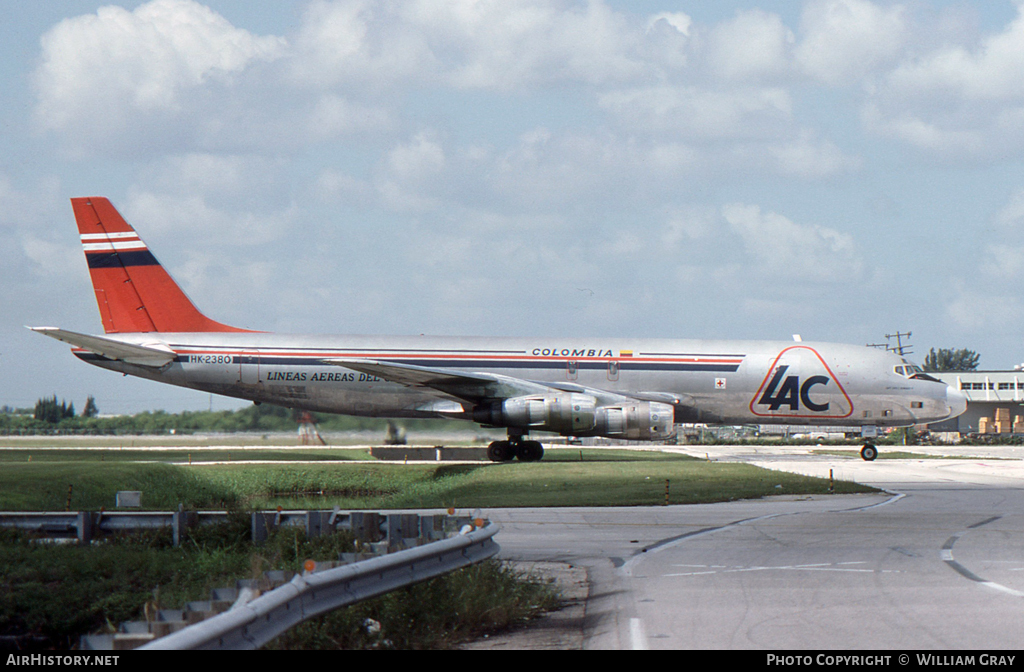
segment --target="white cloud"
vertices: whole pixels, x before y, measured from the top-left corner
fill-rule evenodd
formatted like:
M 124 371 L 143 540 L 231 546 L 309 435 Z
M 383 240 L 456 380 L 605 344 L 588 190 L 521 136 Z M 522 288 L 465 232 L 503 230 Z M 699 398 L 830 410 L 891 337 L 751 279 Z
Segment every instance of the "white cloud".
M 100 7 L 96 13 L 66 19 L 43 35 L 41 63 L 33 76 L 38 96 L 36 119 L 41 128 L 49 130 L 75 130 L 83 127 L 113 135 L 136 114 L 174 114 L 182 109 L 187 92 L 215 79 L 227 79 L 245 69 L 251 62 L 274 60 L 282 55 L 286 41 L 278 37 L 258 37 L 235 27 L 217 13 L 191 0 L 154 0 L 131 11 L 115 6 Z
M 421 181 L 437 175 L 440 171 L 444 170 L 446 161 L 444 151 L 440 144 L 426 133 L 419 133 L 410 142 L 396 146 L 388 153 L 388 163 L 391 170 L 395 175 L 404 180 Z
M 922 150 L 953 159 L 1001 157 L 1019 152 L 1024 143 L 1024 80 L 1019 76 L 1024 67 L 1024 4 L 1018 4 L 1017 15 L 1002 31 L 980 39 L 975 45 L 945 41 L 929 49 L 919 49 L 920 55 L 906 58 L 869 88 L 870 97 L 862 114 L 868 132 L 898 139 Z
M 1021 322 L 1024 321 L 1024 308 L 1019 297 L 1002 294 L 997 291 L 972 291 L 961 284 L 954 289 L 956 294 L 946 305 L 945 314 L 958 328 L 974 333 L 982 333 L 988 330 L 1011 328 L 1017 333 Z
M 202 233 L 203 246 L 210 245 L 250 246 L 263 244 L 282 238 L 291 229 L 298 212 L 293 207 L 277 212 L 228 210 L 212 206 L 202 195 L 159 192 L 132 189 L 121 211 L 127 220 L 135 226 L 144 240 L 151 231 L 154 237 L 173 239 Z
M 858 157 L 846 155 L 840 148 L 830 141 L 817 139 L 811 133 L 804 131 L 796 138 L 788 142 L 770 144 L 764 153 L 773 158 L 774 165 L 769 167 L 782 174 L 807 178 L 817 178 L 860 169 L 863 161 Z
M 45 277 L 62 277 L 70 273 L 77 277 L 84 277 L 84 273 L 74 272 L 80 267 L 85 268 L 84 256 L 80 245 L 76 244 L 72 245 L 42 239 L 33 235 L 25 235 L 21 241 L 21 247 L 26 257 L 33 263 L 33 267 L 36 272 Z
M 391 110 L 382 106 L 352 101 L 332 93 L 327 93 L 317 100 L 308 114 L 306 136 L 310 138 L 330 138 L 354 132 L 387 132 L 393 130 L 397 125 Z
M 888 85 L 912 98 L 923 96 L 978 101 L 1019 100 L 1024 97 L 1024 79 L 1019 75 L 1024 67 L 1024 5 L 1018 4 L 1018 17 L 1000 33 L 987 38 L 972 51 L 961 45 L 945 46 L 924 57 L 903 63 L 888 76 Z
M 796 61 L 806 73 L 827 84 L 835 86 L 851 83 L 868 74 L 874 69 L 899 55 L 907 36 L 905 9 L 900 5 L 884 8 L 867 0 L 813 0 L 805 6 L 801 21 L 801 39 L 795 50 Z
M 1018 189 L 1011 197 L 1009 202 L 996 214 L 995 221 L 1003 228 L 1009 230 L 1018 235 L 1024 232 L 1024 189 Z
M 717 214 L 713 209 L 706 207 L 691 207 L 672 213 L 661 235 L 661 241 L 667 248 L 674 250 L 685 248 L 687 243 L 703 239 L 712 234 L 718 221 Z
M 648 21 L 648 30 L 654 28 L 660 21 L 670 26 L 683 36 L 690 37 L 691 29 L 693 23 L 692 18 L 687 14 L 679 12 L 661 12 L 650 17 Z
M 781 88 L 745 88 L 715 91 L 689 86 L 658 85 L 610 92 L 599 96 L 598 104 L 616 116 L 629 128 L 639 128 L 652 131 L 672 131 L 686 136 L 709 138 L 742 138 L 773 134 L 790 122 L 792 114 L 792 101 L 788 92 Z
M 632 77 L 643 67 L 633 54 L 640 33 L 627 26 L 621 14 L 612 11 L 602 2 L 571 2 L 546 0 L 482 1 L 393 0 L 371 4 L 360 0 L 312 3 L 304 15 L 302 28 L 295 42 L 295 73 L 305 81 L 326 86 L 351 81 L 377 87 L 403 80 L 434 81 L 458 88 L 506 89 L 567 80 L 595 83 Z
M 863 265 L 851 236 L 832 229 L 815 225 L 808 226 L 800 225 L 777 213 L 764 213 L 756 205 L 730 204 L 722 207 L 722 215 L 732 231 L 742 239 L 748 255 L 775 276 L 788 276 L 817 281 L 835 281 L 848 280 L 861 274 Z
M 787 71 L 789 67 L 789 50 L 795 39 L 793 33 L 783 23 L 779 16 L 760 10 L 739 11 L 735 18 L 714 27 L 707 38 L 707 47 L 711 68 L 718 76 L 733 80 L 739 80 L 777 76 Z

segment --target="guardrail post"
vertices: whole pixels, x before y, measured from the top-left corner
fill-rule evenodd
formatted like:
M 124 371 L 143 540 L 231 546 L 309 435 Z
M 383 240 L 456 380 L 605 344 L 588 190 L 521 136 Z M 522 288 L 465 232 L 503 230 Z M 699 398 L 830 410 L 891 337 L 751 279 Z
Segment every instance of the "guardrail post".
M 192 513 L 180 509 L 172 514 L 173 546 L 179 547 L 184 537 L 186 531 L 188 527 L 198 522 L 198 516 L 194 512 Z
M 328 520 L 333 517 L 331 513 L 324 511 L 314 510 L 316 511 L 307 511 L 306 518 L 306 534 L 307 538 L 319 537 L 327 531 L 334 531 L 328 529 L 330 526 Z
M 428 515 L 419 517 L 419 536 L 423 539 L 428 542 L 438 539 L 444 538 L 444 515 Z
M 272 520 L 276 514 L 272 513 L 252 512 L 252 526 L 251 533 L 253 543 L 258 545 L 266 541 L 269 535 L 269 528 L 273 526 Z
M 92 512 L 80 511 L 77 514 L 76 527 L 78 540 L 79 544 L 86 545 L 91 542 L 93 535 L 93 527 L 94 520 Z
M 380 523 L 380 515 L 375 512 L 352 512 L 349 516 L 351 531 L 358 540 L 372 543 L 380 540 L 381 536 Z
M 384 528 L 386 542 L 389 549 L 399 549 L 402 545 L 402 540 L 405 536 L 403 528 L 403 523 L 407 523 L 408 514 L 386 514 Z

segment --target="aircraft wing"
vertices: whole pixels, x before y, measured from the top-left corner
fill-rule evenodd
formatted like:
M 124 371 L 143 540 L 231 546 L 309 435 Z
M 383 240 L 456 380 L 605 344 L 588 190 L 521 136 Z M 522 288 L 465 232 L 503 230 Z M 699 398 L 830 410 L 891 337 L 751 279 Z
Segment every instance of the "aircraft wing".
M 689 396 L 664 393 L 619 393 L 568 383 L 542 383 L 496 374 L 480 372 L 462 373 L 445 369 L 378 360 L 330 358 L 322 361 L 328 363 L 382 378 L 387 381 L 413 387 L 428 387 L 458 398 L 473 402 L 500 400 L 521 396 L 539 394 L 547 395 L 557 392 L 569 392 L 587 394 L 595 397 L 601 404 L 614 404 L 629 400 L 656 401 L 672 404 L 692 405 L 693 401 Z
M 104 337 L 82 334 L 53 327 L 28 327 L 33 331 L 100 355 L 109 359 L 123 361 L 127 363 L 159 368 L 175 360 L 176 353 L 165 344 L 159 343 L 140 345 L 125 343 Z
M 502 399 L 531 394 L 550 393 L 554 388 L 542 384 L 497 374 L 454 372 L 444 369 L 377 360 L 332 358 L 321 360 L 326 363 L 339 366 L 382 378 L 388 381 L 412 387 L 428 387 L 462 399 L 477 401 L 485 399 Z

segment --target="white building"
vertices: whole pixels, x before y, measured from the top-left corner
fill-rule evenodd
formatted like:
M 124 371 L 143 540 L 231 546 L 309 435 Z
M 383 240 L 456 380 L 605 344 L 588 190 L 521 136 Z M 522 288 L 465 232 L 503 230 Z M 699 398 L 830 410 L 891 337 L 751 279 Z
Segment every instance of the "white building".
M 957 418 L 929 425 L 930 429 L 938 431 L 958 431 L 968 433 L 980 431 L 980 418 L 987 418 L 994 423 L 999 409 L 1005 409 L 1003 413 L 1008 415 L 1011 424 L 1018 415 L 1024 417 L 1024 371 L 1011 370 L 1009 371 L 983 371 L 929 372 L 928 374 L 962 391 L 968 398 L 967 412 Z M 996 431 L 991 424 L 989 431 Z

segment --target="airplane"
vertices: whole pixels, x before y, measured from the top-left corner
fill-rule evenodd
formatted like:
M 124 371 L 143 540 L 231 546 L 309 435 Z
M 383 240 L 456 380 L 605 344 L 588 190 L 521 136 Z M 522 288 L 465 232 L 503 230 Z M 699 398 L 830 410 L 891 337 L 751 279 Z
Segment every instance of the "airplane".
M 550 338 L 330 335 L 290 335 L 241 329 L 212 320 L 200 312 L 106 197 L 84 197 L 71 199 L 105 334 L 90 335 L 53 327 L 29 327 L 34 331 L 72 345 L 73 354 L 87 363 L 129 375 L 231 397 L 310 411 L 390 418 L 456 418 L 507 430 L 508 439 L 489 444 L 487 457 L 496 462 L 540 460 L 544 445 L 529 438 L 531 432 L 550 432 L 569 437 L 600 437 L 648 441 L 669 440 L 682 423 L 834 426 L 859 429 L 866 439 L 860 455 L 869 462 L 878 455 L 872 439 L 880 429 L 936 422 L 964 413 L 967 397 L 896 354 L 864 346 L 817 342 L 565 337 Z

